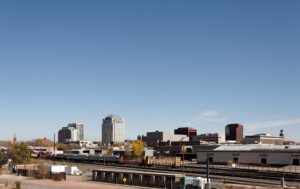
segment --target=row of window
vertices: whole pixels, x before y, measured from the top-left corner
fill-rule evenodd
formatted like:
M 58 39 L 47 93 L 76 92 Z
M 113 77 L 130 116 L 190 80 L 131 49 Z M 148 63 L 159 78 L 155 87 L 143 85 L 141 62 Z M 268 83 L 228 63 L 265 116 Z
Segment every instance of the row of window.
M 291 165 L 300 165 L 300 160 L 295 158 L 292 163 L 294 163 Z M 267 159 L 268 158 L 261 158 L 261 164 L 268 164 Z M 239 159 L 236 157 L 234 158 L 233 159 L 233 163 L 239 163 Z M 214 161 L 213 157 L 209 157 L 209 163 L 213 163 Z

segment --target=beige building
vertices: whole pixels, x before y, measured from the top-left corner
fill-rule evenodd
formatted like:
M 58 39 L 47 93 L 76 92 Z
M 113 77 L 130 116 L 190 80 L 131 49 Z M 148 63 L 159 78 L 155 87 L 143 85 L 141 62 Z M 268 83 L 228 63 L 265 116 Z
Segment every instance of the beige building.
M 265 165 L 274 165 L 278 166 L 289 165 L 300 165 L 300 145 L 284 145 L 262 144 L 250 144 L 246 145 L 222 145 L 212 150 L 199 150 L 197 153 L 197 163 L 206 163 L 207 159 L 209 160 L 211 164 L 227 164 L 231 162 L 242 164 Z
M 277 136 L 273 136 L 270 134 L 258 134 L 254 135 L 246 136 L 245 137 L 242 141 L 243 144 L 268 144 L 283 145 L 284 141 L 284 138 L 280 136 L 276 137 Z
M 123 143 L 125 140 L 125 127 L 123 118 L 113 115 L 109 115 L 103 119 L 102 126 L 102 141 L 104 144 L 119 143 Z
M 168 132 L 158 131 L 159 130 L 152 132 L 147 132 L 146 135 L 143 140 L 147 143 L 148 146 L 156 146 L 161 142 L 170 142 L 179 141 L 183 142 L 185 141 L 189 141 L 189 137 L 185 135 L 176 135 Z

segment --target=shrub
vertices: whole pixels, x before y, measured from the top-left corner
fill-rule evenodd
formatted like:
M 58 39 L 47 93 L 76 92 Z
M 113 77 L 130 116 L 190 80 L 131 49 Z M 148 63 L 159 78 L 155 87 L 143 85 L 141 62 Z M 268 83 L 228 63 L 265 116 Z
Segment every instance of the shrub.
M 21 182 L 20 181 L 16 181 L 15 184 L 15 188 L 17 189 L 21 189 Z

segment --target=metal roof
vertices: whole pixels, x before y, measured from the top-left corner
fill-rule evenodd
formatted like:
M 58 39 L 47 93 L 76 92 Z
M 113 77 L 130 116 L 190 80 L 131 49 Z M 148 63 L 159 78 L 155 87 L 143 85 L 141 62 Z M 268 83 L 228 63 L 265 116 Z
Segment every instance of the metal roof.
M 214 151 L 244 151 L 261 150 L 300 150 L 300 145 L 282 145 L 264 144 L 251 144 L 247 145 L 222 145 L 213 150 Z

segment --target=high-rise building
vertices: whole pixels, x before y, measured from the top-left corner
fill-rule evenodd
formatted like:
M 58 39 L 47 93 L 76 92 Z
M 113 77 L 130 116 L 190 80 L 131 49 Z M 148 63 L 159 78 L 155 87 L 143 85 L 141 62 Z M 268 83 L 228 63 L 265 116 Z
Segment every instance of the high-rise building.
M 82 123 L 70 123 L 69 122 L 68 127 L 72 127 L 76 129 L 77 131 L 77 137 L 78 141 L 83 140 L 84 140 L 84 124 Z
M 84 140 L 84 124 L 82 123 L 69 123 L 67 127 L 63 127 L 62 129 L 58 131 L 58 141 L 59 143 L 72 142 Z
M 174 130 L 174 134 L 177 135 L 184 135 L 188 136 L 190 141 L 192 141 L 193 137 L 197 135 L 197 129 L 188 127 L 180 127 L 182 128 L 178 128 Z
M 106 144 L 116 143 L 120 143 L 124 142 L 125 138 L 125 130 L 124 121 L 121 117 L 113 115 L 109 115 L 103 119 L 102 126 L 102 142 Z
M 234 123 L 236 124 L 230 124 L 225 127 L 225 131 L 226 141 L 230 140 L 238 142 L 241 142 L 243 139 L 243 125 L 238 123 Z

